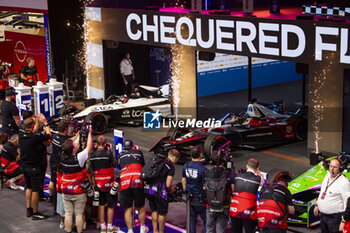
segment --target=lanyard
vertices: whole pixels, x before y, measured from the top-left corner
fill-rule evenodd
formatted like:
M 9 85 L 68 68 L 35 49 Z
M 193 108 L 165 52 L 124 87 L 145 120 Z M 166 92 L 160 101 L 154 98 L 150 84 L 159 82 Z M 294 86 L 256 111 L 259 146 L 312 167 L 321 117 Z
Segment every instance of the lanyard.
M 338 175 L 337 176 L 329 185 L 330 178 L 328 179 L 326 188 L 324 192 L 324 193 L 327 192 L 328 189 L 340 176 L 341 175 L 343 174 L 341 173 Z

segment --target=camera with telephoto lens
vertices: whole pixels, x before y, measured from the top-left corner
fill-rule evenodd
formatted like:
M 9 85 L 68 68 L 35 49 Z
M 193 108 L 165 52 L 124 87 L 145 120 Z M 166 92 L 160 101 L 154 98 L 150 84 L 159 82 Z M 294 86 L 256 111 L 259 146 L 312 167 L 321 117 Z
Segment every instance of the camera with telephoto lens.
M 183 195 L 183 190 L 182 183 L 180 183 L 176 184 L 177 185 L 171 187 L 170 191 L 168 193 L 168 201 L 171 202 L 180 202 L 184 201 L 182 197 Z
M 116 180 L 113 185 L 110 191 L 110 194 L 114 196 L 116 195 L 119 187 L 119 182 Z
M 10 67 L 12 66 L 12 63 L 3 62 L 2 65 Z
M 87 144 L 87 140 L 89 133 L 89 129 L 88 125 L 91 123 L 88 122 L 83 122 L 80 129 L 79 142 L 80 151 L 84 150 L 86 148 Z
M 95 187 L 95 191 L 94 192 L 92 205 L 95 206 L 99 206 L 99 204 L 100 192 L 98 187 Z
M 88 180 L 86 180 L 82 182 L 80 186 L 86 193 L 88 198 L 89 198 L 93 197 L 94 193 L 94 192 L 90 183 Z

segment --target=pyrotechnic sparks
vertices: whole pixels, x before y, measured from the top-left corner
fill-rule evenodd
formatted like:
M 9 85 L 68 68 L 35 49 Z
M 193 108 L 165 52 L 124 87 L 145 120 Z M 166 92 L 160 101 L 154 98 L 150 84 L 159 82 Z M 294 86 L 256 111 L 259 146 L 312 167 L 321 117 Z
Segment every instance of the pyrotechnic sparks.
M 323 116 L 325 104 L 323 103 L 321 93 L 322 88 L 324 87 L 327 76 L 326 76 L 329 71 L 330 71 L 330 65 L 331 67 L 332 63 L 330 60 L 329 63 L 325 65 L 321 72 L 317 71 L 314 71 L 314 76 L 313 74 L 314 79 L 313 86 L 313 91 L 310 91 L 311 100 L 313 104 L 313 107 L 312 112 L 314 116 L 314 121 L 312 122 L 312 126 L 314 130 L 315 134 L 315 150 L 318 155 L 319 151 L 319 142 L 322 138 L 320 134 L 320 123 L 323 119 Z M 326 58 L 328 61 L 328 56 Z
M 171 48 L 172 56 L 171 71 L 172 77 L 171 81 L 172 93 L 172 97 L 173 105 L 175 112 L 176 122 L 178 119 L 178 108 L 180 100 L 180 78 L 182 75 L 181 63 L 183 58 L 183 45 L 179 44 L 173 44 Z

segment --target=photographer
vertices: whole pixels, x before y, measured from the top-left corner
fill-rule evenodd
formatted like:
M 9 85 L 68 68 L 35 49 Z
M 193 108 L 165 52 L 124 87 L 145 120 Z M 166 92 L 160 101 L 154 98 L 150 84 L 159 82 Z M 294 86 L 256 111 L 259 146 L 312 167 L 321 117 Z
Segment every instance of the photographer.
M 18 187 L 15 182 L 23 178 L 23 172 L 19 164 L 20 156 L 18 152 L 18 134 L 14 134 L 4 145 L 1 151 L 1 166 L 3 170 L 4 168 L 4 174 L 9 180 L 5 183 L 7 184 L 13 189 L 18 189 Z
M 196 228 L 197 216 L 199 215 L 203 222 L 204 228 L 204 232 L 206 232 L 206 209 L 204 199 L 205 194 L 203 189 L 204 179 L 204 174 L 207 170 L 200 161 L 203 155 L 198 148 L 194 147 L 191 150 L 191 155 L 192 161 L 185 164 L 183 168 L 182 175 L 182 182 L 183 190 L 185 190 L 187 194 L 186 196 L 187 200 L 191 202 L 190 209 L 190 233 L 196 233 Z
M 38 212 L 39 193 L 42 189 L 43 185 L 43 181 L 40 168 L 42 163 L 41 148 L 42 143 L 51 139 L 51 133 L 50 128 L 47 124 L 46 118 L 41 114 L 38 118 L 27 118 L 24 122 L 25 132 L 21 132 L 19 136 L 19 140 L 21 159 L 21 163 L 24 174 L 25 181 L 26 185 L 26 197 L 27 213 L 27 217 L 32 217 L 33 220 L 40 220 L 49 217 Z M 40 122 L 44 124 L 44 134 L 38 133 L 34 133 L 32 129 L 37 128 Z
M 28 65 L 24 66 L 22 66 L 21 71 L 20 81 L 24 83 L 24 85 L 28 86 L 32 87 L 30 86 L 36 85 L 36 83 L 39 79 L 39 77 L 37 69 L 35 65 L 35 59 L 30 57 L 27 59 Z
M 15 103 L 16 103 L 16 97 L 15 97 L 17 94 L 14 89 L 10 89 L 6 90 L 6 96 L 5 100 L 1 103 L 2 126 L 2 131 L 6 133 L 9 137 L 13 135 L 14 134 L 18 134 L 19 130 L 19 125 L 20 127 L 21 122 L 19 114 L 19 111 Z
M 0 101 L 4 100 L 5 98 L 6 82 L 6 78 L 9 73 L 10 75 L 9 65 L 12 65 L 5 62 L 2 62 L 1 58 L 0 60 Z
M 227 225 L 229 217 L 228 213 L 229 209 L 230 200 L 229 198 L 234 188 L 234 183 L 235 175 L 231 169 L 227 169 L 227 163 L 220 154 L 214 153 L 211 157 L 214 167 L 210 170 L 206 171 L 205 176 L 205 189 L 208 206 L 207 213 L 207 226 L 206 224 L 207 233 L 214 233 L 216 229 L 216 233 L 221 233 L 225 232 Z
M 120 206 L 125 209 L 124 218 L 128 229 L 128 233 L 133 233 L 132 218 L 132 210 L 133 202 L 135 207 L 138 211 L 138 215 L 141 227 L 140 228 L 140 233 L 146 233 L 147 231 L 145 224 L 145 214 L 144 205 L 145 203 L 144 186 L 141 180 L 141 170 L 144 165 L 144 159 L 142 151 L 138 150 L 136 145 L 134 144 L 132 140 L 125 140 L 124 144 L 123 151 L 119 154 L 118 165 L 121 170 L 120 181 L 121 185 L 120 188 Z
M 83 170 L 85 163 L 92 148 L 92 142 L 91 127 L 89 127 L 89 131 L 86 148 L 83 151 L 79 152 L 79 147 L 75 146 L 73 140 L 69 139 L 64 142 L 61 147 L 62 152 L 58 159 L 60 162 L 57 169 L 62 171 L 63 173 L 61 181 L 61 188 L 63 195 L 63 199 L 65 211 L 65 226 L 66 232 L 72 232 L 73 214 L 74 212 L 75 216 L 75 221 L 77 228 L 77 232 L 80 233 L 83 231 L 83 224 L 84 220 L 83 217 L 84 209 L 87 197 L 84 191 L 81 186 L 82 182 L 86 179 L 86 172 Z
M 87 163 L 87 170 L 91 177 L 92 182 L 95 190 L 94 197 L 99 198 L 93 202 L 98 201 L 97 205 L 99 206 L 98 211 L 98 219 L 100 223 L 101 228 L 101 232 L 106 232 L 105 217 L 105 207 L 107 204 L 107 232 L 111 233 L 119 230 L 119 228 L 114 228 L 112 224 L 113 221 L 114 207 L 117 203 L 117 195 L 111 195 L 110 191 L 112 187 L 114 179 L 114 175 L 113 170 L 117 166 L 117 162 L 113 153 L 111 145 L 107 143 L 105 136 L 99 136 L 96 141 L 97 145 L 97 150 L 92 153 Z

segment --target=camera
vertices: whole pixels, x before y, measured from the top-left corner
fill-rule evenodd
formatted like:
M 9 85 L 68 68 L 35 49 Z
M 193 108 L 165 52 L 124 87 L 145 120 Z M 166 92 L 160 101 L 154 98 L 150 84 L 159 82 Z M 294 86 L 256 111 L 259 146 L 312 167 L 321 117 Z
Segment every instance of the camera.
M 94 192 L 92 205 L 95 206 L 99 206 L 99 201 L 100 193 L 98 187 L 95 187 L 95 191 Z
M 88 198 L 89 198 L 93 197 L 94 193 L 94 192 L 91 185 L 90 186 L 90 182 L 87 180 L 86 180 L 82 182 L 80 186 L 86 193 Z
M 80 129 L 79 146 L 81 151 L 85 149 L 87 144 L 87 139 L 89 134 L 89 130 L 88 125 L 91 123 L 87 122 L 83 122 Z
M 168 194 L 169 202 L 181 202 L 183 201 L 182 197 L 183 193 L 182 183 L 179 183 L 174 186 L 172 186 L 172 187 Z
M 119 182 L 116 181 L 118 180 L 116 180 L 113 185 L 110 191 L 110 194 L 114 196 L 115 194 L 116 196 L 119 186 Z
M 2 65 L 10 67 L 12 66 L 12 63 L 3 62 Z

